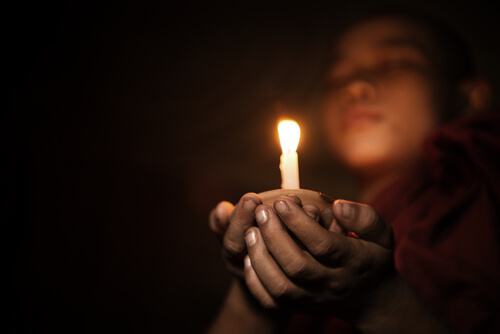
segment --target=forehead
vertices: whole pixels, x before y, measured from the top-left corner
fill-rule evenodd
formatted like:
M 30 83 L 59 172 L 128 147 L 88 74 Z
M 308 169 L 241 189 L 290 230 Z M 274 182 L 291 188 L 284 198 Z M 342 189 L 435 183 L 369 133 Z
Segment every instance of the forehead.
M 426 35 L 423 30 L 416 25 L 402 19 L 388 18 L 382 18 L 378 19 L 374 19 L 359 23 L 347 30 L 339 40 L 334 52 L 336 58 L 344 58 L 359 55 L 375 50 L 406 48 L 421 52 L 424 55 L 428 55 L 432 50 L 432 46 L 430 40 Z

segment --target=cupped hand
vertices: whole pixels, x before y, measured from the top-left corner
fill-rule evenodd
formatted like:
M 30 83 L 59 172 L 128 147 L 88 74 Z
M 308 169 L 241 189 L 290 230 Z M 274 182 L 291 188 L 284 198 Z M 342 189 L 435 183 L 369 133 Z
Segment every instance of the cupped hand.
M 356 237 L 327 230 L 314 219 L 314 214 L 307 212 L 291 198 L 281 197 L 274 202 L 274 209 L 265 205 L 258 206 L 254 211 L 258 226 L 247 228 L 246 239 L 248 254 L 245 258 L 245 268 L 244 273 L 248 288 L 263 306 L 270 308 L 283 307 L 297 312 L 330 314 L 343 316 L 369 306 L 372 297 L 382 283 L 395 275 L 393 260 L 393 234 L 390 225 L 381 218 L 372 207 L 361 204 L 340 200 L 334 201 L 333 210 L 337 223 L 344 229 L 355 233 Z
M 247 253 L 244 238 L 246 232 L 250 227 L 255 225 L 255 209 L 262 202 L 256 193 L 247 193 L 241 197 L 240 201 L 234 206 L 230 203 L 225 201 L 221 202 L 213 209 L 209 215 L 209 226 L 221 243 L 222 249 L 222 255 L 226 265 L 227 269 L 237 277 L 243 277 L 243 261 L 244 257 Z
M 221 242 L 223 258 L 229 271 L 238 277 L 243 278 L 243 260 L 247 252 L 247 248 L 245 240 L 245 234 L 250 227 L 256 226 L 255 213 L 255 209 L 263 203 L 261 199 L 256 193 L 247 193 L 241 197 L 239 201 L 235 206 L 229 202 L 225 201 L 220 202 L 209 214 L 209 227 Z M 319 211 L 314 205 L 306 205 L 302 208 L 306 213 L 317 220 L 319 219 Z M 295 203 L 298 207 L 302 207 L 301 199 L 291 194 L 288 198 Z

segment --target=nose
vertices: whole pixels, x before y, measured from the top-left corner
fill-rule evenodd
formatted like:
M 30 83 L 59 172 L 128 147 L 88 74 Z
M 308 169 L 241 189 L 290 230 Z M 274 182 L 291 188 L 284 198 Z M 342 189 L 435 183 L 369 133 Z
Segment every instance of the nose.
M 376 85 L 372 82 L 370 80 L 357 78 L 347 83 L 343 88 L 340 95 L 341 101 L 344 105 L 348 105 L 359 102 L 372 102 L 376 100 L 378 94 Z

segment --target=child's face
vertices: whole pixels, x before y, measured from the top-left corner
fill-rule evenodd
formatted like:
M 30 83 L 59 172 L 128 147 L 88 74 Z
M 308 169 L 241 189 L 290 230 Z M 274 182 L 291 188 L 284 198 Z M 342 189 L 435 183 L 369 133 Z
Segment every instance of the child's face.
M 437 126 L 437 110 L 434 93 L 434 83 L 429 56 L 430 45 L 424 35 L 410 25 L 394 20 L 379 20 L 362 23 L 349 30 L 340 41 L 335 53 L 335 61 L 327 75 L 327 91 L 324 113 L 329 141 L 335 152 L 347 166 L 363 174 L 389 170 L 397 172 L 414 164 L 419 157 L 423 140 Z

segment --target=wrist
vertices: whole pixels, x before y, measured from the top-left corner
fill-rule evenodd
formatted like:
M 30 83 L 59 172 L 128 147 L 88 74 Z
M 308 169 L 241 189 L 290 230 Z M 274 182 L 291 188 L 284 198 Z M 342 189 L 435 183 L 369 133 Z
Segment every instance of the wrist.
M 355 326 L 362 333 L 449 333 L 450 331 L 445 324 L 428 309 L 404 279 L 396 272 L 385 279 L 373 294 L 368 302 L 365 311 L 356 319 Z
M 216 321 L 213 325 L 209 333 L 253 333 L 263 334 L 270 333 L 274 333 L 284 326 L 289 317 L 287 313 L 277 310 L 264 309 L 253 296 L 248 289 L 244 280 L 235 278 L 232 283 L 222 309 Z
M 234 279 L 232 290 L 233 288 L 235 297 L 244 301 L 243 303 L 237 303 L 242 306 L 242 311 L 249 316 L 248 321 L 254 324 L 263 324 L 265 328 L 279 328 L 284 325 L 290 317 L 290 313 L 277 309 L 264 308 L 251 293 L 247 287 L 246 282 L 242 279 Z

